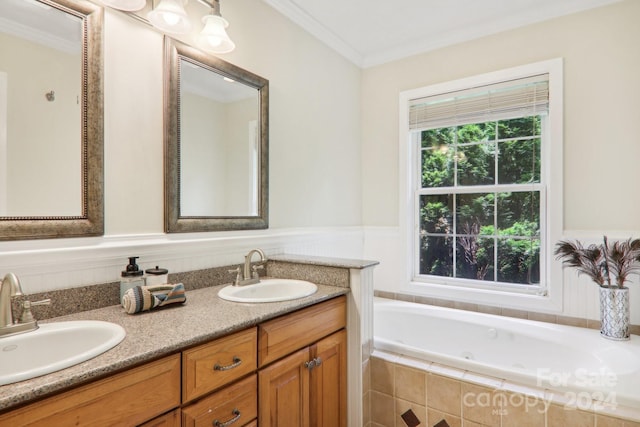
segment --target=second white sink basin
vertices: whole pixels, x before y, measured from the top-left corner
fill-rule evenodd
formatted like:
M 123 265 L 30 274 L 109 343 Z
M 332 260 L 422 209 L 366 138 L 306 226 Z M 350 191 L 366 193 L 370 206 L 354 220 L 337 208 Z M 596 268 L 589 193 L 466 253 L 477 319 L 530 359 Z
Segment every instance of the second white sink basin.
M 285 301 L 305 297 L 314 294 L 317 290 L 317 286 L 310 282 L 301 280 L 285 279 L 262 279 L 259 283 L 250 285 L 238 286 L 229 285 L 220 290 L 218 294 L 219 297 L 228 301 L 253 303 Z
M 8 384 L 32 378 L 57 371 L 85 361 L 105 352 L 118 344 L 124 339 L 126 332 L 121 326 L 113 323 L 101 321 L 67 321 L 39 325 L 38 330 L 0 338 L 0 385 Z

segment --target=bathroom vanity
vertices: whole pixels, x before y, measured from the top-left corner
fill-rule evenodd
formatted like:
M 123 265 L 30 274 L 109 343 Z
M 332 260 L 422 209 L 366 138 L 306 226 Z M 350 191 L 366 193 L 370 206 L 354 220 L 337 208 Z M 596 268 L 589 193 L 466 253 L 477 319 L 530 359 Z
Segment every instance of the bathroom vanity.
M 0 415 L 0 425 L 143 425 L 147 426 L 250 425 L 309 425 L 309 419 L 322 421 L 321 425 L 346 425 L 347 415 L 346 375 L 347 357 L 346 320 L 347 288 L 320 285 L 317 293 L 304 299 L 272 304 L 239 304 L 219 300 L 216 287 L 197 290 L 189 294 L 187 305 L 134 316 L 123 314 L 118 306 L 92 311 L 91 317 L 102 316 L 103 320 L 120 321 L 127 331 L 126 339 L 112 350 L 82 364 L 38 378 L 0 387 L 5 400 L 13 394 L 18 403 L 2 401 L 5 412 Z M 208 334 L 202 339 L 203 324 L 217 311 L 222 321 L 210 321 Z M 163 328 L 166 333 L 166 346 L 156 339 Z M 47 385 L 55 384 L 60 392 L 47 393 Z M 38 393 L 52 394 L 42 400 L 37 397 Z M 183 335 L 182 345 L 173 337 Z M 73 318 L 86 317 L 88 313 L 79 313 Z M 94 374 L 98 379 L 86 381 Z M 171 330 L 164 325 L 174 325 Z
M 100 320 L 120 325 L 126 332 L 126 337 L 115 347 L 89 360 L 52 373 L 0 387 L 0 425 L 122 425 L 167 426 L 188 425 L 249 426 L 306 425 L 330 426 L 363 425 L 365 389 L 362 379 L 371 348 L 370 322 L 373 293 L 373 268 L 378 262 L 292 255 L 274 255 L 266 264 L 267 277 L 314 282 L 318 290 L 311 295 L 286 301 L 263 303 L 241 303 L 224 300 L 217 295 L 228 283 L 228 266 L 176 274 L 169 280 L 185 283 L 187 302 L 129 316 L 119 305 L 103 305 L 98 308 L 73 313 L 79 297 L 97 295 L 93 289 L 70 289 L 69 294 L 31 295 L 31 299 L 50 297 L 70 306 L 67 315 L 50 316 L 39 323 L 91 320 Z M 117 284 L 102 284 L 95 287 L 117 291 Z

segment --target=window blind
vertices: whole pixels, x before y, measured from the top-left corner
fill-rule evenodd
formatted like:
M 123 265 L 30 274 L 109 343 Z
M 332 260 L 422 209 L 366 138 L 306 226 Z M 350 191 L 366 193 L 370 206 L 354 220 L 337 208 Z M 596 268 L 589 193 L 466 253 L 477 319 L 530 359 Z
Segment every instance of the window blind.
M 423 130 L 447 127 L 464 124 L 477 123 L 543 114 L 547 113 L 549 103 L 548 74 L 540 75 L 452 92 L 414 99 L 409 102 L 409 129 L 414 130 Z

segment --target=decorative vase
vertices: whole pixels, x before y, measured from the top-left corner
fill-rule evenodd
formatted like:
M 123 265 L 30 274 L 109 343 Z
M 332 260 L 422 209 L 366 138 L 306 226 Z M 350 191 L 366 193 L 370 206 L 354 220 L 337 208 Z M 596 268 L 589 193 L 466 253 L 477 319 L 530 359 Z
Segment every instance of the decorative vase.
M 610 288 L 600 287 L 600 307 L 601 329 L 601 335 L 607 339 L 616 340 L 630 340 L 630 335 L 629 329 L 630 321 L 629 288 Z

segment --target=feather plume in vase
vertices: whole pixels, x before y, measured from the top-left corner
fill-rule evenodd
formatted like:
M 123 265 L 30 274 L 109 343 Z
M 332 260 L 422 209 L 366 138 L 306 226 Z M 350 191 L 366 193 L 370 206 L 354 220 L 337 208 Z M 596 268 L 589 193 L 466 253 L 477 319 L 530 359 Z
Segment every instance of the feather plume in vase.
M 585 247 L 578 241 L 565 240 L 558 242 L 554 253 L 558 259 L 562 259 L 564 265 L 576 268 L 579 274 L 586 274 L 602 288 L 623 288 L 629 275 L 640 270 L 640 239 L 631 239 L 610 243 L 605 235 L 601 244 L 592 244 Z

